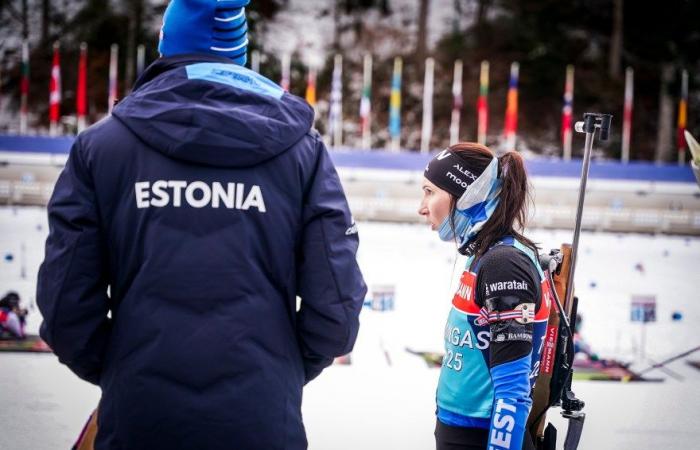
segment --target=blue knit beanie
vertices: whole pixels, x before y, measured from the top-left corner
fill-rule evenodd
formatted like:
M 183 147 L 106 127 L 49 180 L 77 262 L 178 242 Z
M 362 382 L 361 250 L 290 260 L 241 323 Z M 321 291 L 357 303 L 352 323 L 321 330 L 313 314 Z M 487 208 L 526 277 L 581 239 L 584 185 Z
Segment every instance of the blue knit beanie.
M 247 25 L 244 7 L 249 4 L 250 0 L 171 0 L 164 14 L 159 46 L 159 52 L 166 57 L 180 54 L 195 53 L 207 53 L 230 58 L 236 64 L 245 65 L 247 52 Z

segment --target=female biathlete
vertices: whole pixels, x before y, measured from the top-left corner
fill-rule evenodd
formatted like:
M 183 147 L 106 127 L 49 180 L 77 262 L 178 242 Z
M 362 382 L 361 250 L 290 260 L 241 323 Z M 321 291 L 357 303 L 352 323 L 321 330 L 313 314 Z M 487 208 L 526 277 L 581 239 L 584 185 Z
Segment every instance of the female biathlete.
M 538 261 L 536 245 L 521 233 L 527 216 L 528 182 L 522 158 L 515 152 L 509 152 L 498 158 L 485 146 L 473 143 L 459 143 L 441 152 L 430 161 L 424 172 L 423 196 L 419 211 L 444 241 L 456 241 L 459 252 L 468 256 L 445 328 L 445 352 L 437 392 L 436 446 L 438 450 L 467 449 L 491 450 L 532 448 L 532 443 L 526 432 L 526 423 L 532 402 L 530 396 L 539 368 L 539 362 L 549 309 L 549 289 Z

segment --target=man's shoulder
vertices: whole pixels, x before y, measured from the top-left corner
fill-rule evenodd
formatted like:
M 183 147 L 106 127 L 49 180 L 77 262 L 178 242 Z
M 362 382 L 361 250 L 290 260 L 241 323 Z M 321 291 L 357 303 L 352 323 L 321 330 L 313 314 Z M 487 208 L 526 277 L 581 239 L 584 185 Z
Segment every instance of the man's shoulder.
M 289 148 L 288 153 L 294 154 L 294 156 L 303 160 L 315 160 L 318 156 L 322 142 L 322 138 L 319 132 L 313 128 L 308 131 L 294 144 Z
M 126 129 L 112 116 L 106 116 L 86 129 L 77 136 L 76 140 L 87 152 L 89 148 L 99 147 L 99 144 L 114 144 L 118 142 L 123 142 Z

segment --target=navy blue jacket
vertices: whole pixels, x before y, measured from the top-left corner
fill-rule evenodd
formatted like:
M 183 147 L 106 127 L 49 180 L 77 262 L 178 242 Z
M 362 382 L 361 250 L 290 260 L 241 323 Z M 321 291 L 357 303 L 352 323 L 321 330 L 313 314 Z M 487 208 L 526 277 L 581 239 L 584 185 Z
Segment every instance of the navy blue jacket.
M 302 387 L 331 363 L 333 358 L 351 351 L 358 332 L 358 316 L 367 290 L 356 262 L 358 236 L 337 174 L 318 134 L 312 130 L 313 110 L 309 105 L 258 74 L 217 57 L 190 55 L 157 60 L 140 78 L 133 92 L 115 107 L 112 115 L 78 136 L 48 206 L 50 231 L 39 276 L 37 299 L 44 318 L 40 333 L 62 362 L 82 378 L 102 388 L 96 449 L 304 449 L 307 444 L 301 416 Z

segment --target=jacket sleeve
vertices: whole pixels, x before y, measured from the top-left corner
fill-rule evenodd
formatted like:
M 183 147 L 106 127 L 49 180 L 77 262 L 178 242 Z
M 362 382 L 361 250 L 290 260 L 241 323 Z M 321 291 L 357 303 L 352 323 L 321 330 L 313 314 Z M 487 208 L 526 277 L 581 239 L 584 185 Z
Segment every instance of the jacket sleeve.
M 523 448 L 523 444 L 526 434 L 526 424 L 532 402 L 530 395 L 531 387 L 530 380 L 532 349 L 533 324 L 527 320 L 512 318 L 522 314 L 522 307 L 531 310 L 533 314 L 539 298 L 539 280 L 530 268 L 531 264 L 526 255 L 512 247 L 504 247 L 493 248 L 484 258 L 478 274 L 478 282 L 479 302 L 489 315 L 490 329 L 489 364 L 494 393 L 494 399 L 489 434 L 489 448 L 494 450 Z
M 103 357 L 110 331 L 109 308 L 106 253 L 101 235 L 93 182 L 82 158 L 81 146 L 79 137 L 72 147 L 66 166 L 60 175 L 48 206 L 49 224 L 49 234 L 45 249 L 45 258 L 39 270 L 37 288 L 37 303 L 43 316 L 40 334 L 61 361 L 81 378 L 98 385 L 103 362 Z
M 318 139 L 316 143 L 316 166 L 307 185 L 303 209 L 303 226 L 297 263 L 297 293 L 301 300 L 301 305 L 297 315 L 297 327 L 307 383 L 314 378 L 337 357 L 348 353 L 352 350 L 359 328 L 359 315 L 366 292 L 366 287 L 356 260 L 359 238 L 339 178 L 324 144 Z

